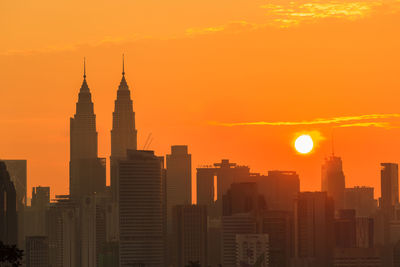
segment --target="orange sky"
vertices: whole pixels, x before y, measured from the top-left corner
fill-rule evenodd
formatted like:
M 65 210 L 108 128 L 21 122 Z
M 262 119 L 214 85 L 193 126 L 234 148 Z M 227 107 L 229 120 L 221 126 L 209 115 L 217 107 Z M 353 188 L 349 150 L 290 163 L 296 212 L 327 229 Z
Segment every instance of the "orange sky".
M 264 173 L 271 169 L 294 170 L 299 171 L 302 190 L 318 190 L 320 186 L 320 167 L 324 157 L 331 153 L 331 135 L 333 130 L 336 155 L 342 156 L 347 186 L 362 185 L 375 186 L 379 196 L 379 162 L 400 162 L 400 118 L 371 118 L 340 123 L 283 125 L 274 122 L 314 121 L 319 118 L 330 119 L 336 117 L 400 113 L 400 1 L 325 1 L 242 0 L 166 1 L 131 1 L 26 0 L 26 1 L 0 1 L 0 158 L 28 158 L 28 195 L 33 185 L 51 186 L 53 195 L 68 193 L 69 118 L 74 114 L 78 91 L 82 81 L 82 60 L 87 57 L 87 79 L 94 100 L 99 136 L 99 156 L 108 158 L 110 153 L 110 135 L 113 105 L 121 75 L 121 54 L 126 54 L 126 77 L 133 94 L 140 149 L 150 132 L 154 138 L 150 148 L 160 155 L 168 154 L 170 145 L 188 143 L 195 167 L 228 158 L 237 163 L 250 166 L 253 171 Z M 295 133 L 317 131 L 321 136 L 318 146 L 312 155 L 303 156 L 294 152 L 292 144 Z M 262 126 L 245 124 L 260 121 L 268 122 Z M 226 126 L 232 122 L 245 125 Z

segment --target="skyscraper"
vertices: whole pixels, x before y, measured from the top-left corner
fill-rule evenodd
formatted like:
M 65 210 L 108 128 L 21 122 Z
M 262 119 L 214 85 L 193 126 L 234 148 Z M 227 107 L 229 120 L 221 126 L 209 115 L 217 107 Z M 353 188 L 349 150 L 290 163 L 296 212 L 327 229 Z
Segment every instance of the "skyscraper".
M 46 267 L 50 266 L 49 263 L 49 246 L 48 237 L 46 236 L 27 236 L 26 239 L 26 266 L 29 267 Z
M 395 205 L 399 204 L 399 195 L 398 172 L 398 164 L 392 163 L 381 163 L 381 197 L 380 208 L 387 210 L 391 210 Z
M 21 249 L 25 247 L 25 239 L 24 224 L 27 219 L 23 217 L 25 217 L 24 207 L 25 208 L 27 204 L 27 160 L 13 160 L 2 160 L 5 162 L 10 178 L 14 185 L 16 191 L 17 209 L 18 231 L 18 245 Z
M 166 266 L 166 237 L 165 226 L 166 222 L 165 201 L 165 173 L 163 169 L 163 163 L 161 159 L 155 156 L 153 151 L 133 150 L 128 150 L 126 160 L 120 160 L 117 168 L 118 172 L 119 192 L 118 191 L 119 211 L 119 228 L 120 244 L 119 255 L 121 267 L 134 266 L 143 266 L 162 267 Z
M 82 196 L 89 195 L 95 192 L 104 191 L 106 182 L 105 167 L 105 159 L 98 159 L 98 138 L 96 128 L 96 116 L 94 113 L 93 103 L 91 99 L 91 94 L 86 79 L 86 69 L 84 64 L 84 69 L 83 82 L 79 92 L 78 101 L 76 104 L 76 113 L 73 118 L 70 119 L 70 194 L 72 198 L 81 198 Z
M 184 145 L 177 145 L 171 147 L 171 154 L 166 156 L 167 178 L 167 210 L 168 224 L 172 223 L 171 222 L 172 216 L 172 210 L 173 206 L 177 205 L 192 204 L 191 195 L 191 177 L 191 154 L 188 154 L 188 147 Z
M 262 223 L 261 225 L 263 234 L 267 234 L 269 238 L 269 267 L 288 267 L 290 258 L 293 252 L 293 213 L 288 211 L 264 211 L 262 217 Z
M 13 183 L 7 170 L 4 162 L 0 161 L 0 239 L 4 244 L 13 245 L 17 245 L 17 223 L 16 200 L 16 191 Z
M 356 210 L 357 217 L 368 217 L 372 215 L 376 210 L 377 206 L 376 202 L 374 198 L 374 187 L 357 186 L 352 188 L 345 188 L 345 209 L 352 209 Z
M 208 254 L 207 253 L 207 207 L 204 205 L 178 205 L 173 207 L 173 232 L 174 240 L 173 244 L 174 262 L 174 266 L 179 267 L 185 267 L 190 261 L 195 262 L 199 262 L 201 266 L 208 266 L 207 261 Z
M 257 224 L 256 219 L 254 215 L 249 213 L 242 213 L 240 214 L 234 214 L 230 216 L 223 216 L 222 219 L 222 266 L 236 266 L 236 236 L 242 234 L 257 234 Z
M 321 191 L 327 192 L 329 196 L 333 197 L 335 204 L 335 209 L 339 210 L 344 208 L 344 201 L 345 181 L 345 177 L 342 168 L 342 162 L 341 158 L 333 155 L 330 157 L 325 159 L 325 161 L 321 169 Z
M 269 242 L 269 238 L 267 234 L 237 234 L 236 237 L 236 266 L 252 266 L 269 267 L 269 248 L 270 250 Z
M 356 247 L 356 218 L 355 214 L 356 214 L 355 210 L 348 209 L 350 210 L 338 210 L 338 218 L 336 218 L 334 223 L 335 233 L 335 244 L 336 248 L 349 248 Z
M 110 164 L 111 186 L 115 200 L 117 198 L 116 193 L 118 191 L 117 184 L 118 186 L 117 175 L 117 169 L 118 161 L 126 158 L 128 149 L 133 150 L 137 150 L 137 131 L 135 127 L 135 114 L 133 110 L 133 103 L 131 99 L 130 91 L 127 83 L 125 77 L 124 61 L 123 60 L 122 78 L 117 91 L 117 98 L 115 101 L 115 105 L 113 115 L 113 124 L 111 132 L 111 155 Z
M 260 193 L 264 196 L 268 210 L 293 211 L 293 202 L 300 190 L 300 182 L 299 175 L 294 171 L 280 171 L 276 170 L 274 171 L 269 171 L 267 176 L 261 176 L 257 177 L 258 188 Z
M 6 166 L 12 182 L 13 182 L 16 190 L 17 198 L 17 210 L 22 210 L 22 206 L 26 206 L 27 194 L 27 160 L 1 160 L 5 162 Z
M 334 231 L 334 203 L 332 198 L 328 196 L 326 192 L 301 192 L 295 202 L 294 219 L 294 233 L 295 255 L 294 259 L 296 264 L 293 266 L 301 266 L 306 263 L 311 267 L 318 267 L 322 266 L 327 267 L 332 266 L 332 255 L 334 239 L 333 233 Z

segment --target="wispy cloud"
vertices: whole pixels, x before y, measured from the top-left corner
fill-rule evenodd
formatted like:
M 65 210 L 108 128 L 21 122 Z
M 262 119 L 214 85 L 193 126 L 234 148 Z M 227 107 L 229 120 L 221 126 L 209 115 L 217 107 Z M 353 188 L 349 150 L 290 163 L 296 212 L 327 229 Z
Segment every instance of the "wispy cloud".
M 272 20 L 272 24 L 281 27 L 287 27 L 296 25 L 302 22 L 306 22 L 315 21 L 319 19 L 332 18 L 341 18 L 353 20 L 362 18 L 370 15 L 375 8 L 383 5 L 383 2 L 379 1 L 323 1 L 311 1 L 306 3 L 292 2 L 285 4 L 273 4 L 271 3 L 263 5 L 260 7 L 266 10 L 267 14 Z
M 335 127 L 373 127 L 390 128 L 390 122 L 382 122 L 378 120 L 384 120 L 396 118 L 400 118 L 400 114 L 394 113 L 392 114 L 371 114 L 355 116 L 347 116 L 328 118 L 318 118 L 313 120 L 303 121 L 280 121 L 274 122 L 268 121 L 248 122 L 228 123 L 214 122 L 210 122 L 211 125 L 224 126 L 228 127 L 239 126 L 299 126 L 322 125 L 335 125 Z M 369 122 L 363 122 L 361 121 L 368 121 Z

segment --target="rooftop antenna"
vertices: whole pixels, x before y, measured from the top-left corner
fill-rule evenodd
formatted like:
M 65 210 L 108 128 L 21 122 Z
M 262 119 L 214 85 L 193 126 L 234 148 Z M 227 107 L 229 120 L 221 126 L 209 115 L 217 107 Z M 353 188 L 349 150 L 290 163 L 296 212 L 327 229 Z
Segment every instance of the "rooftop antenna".
M 86 59 L 84 56 L 84 75 L 83 76 L 85 80 L 86 78 Z
M 122 67 L 122 74 L 124 77 L 125 74 L 125 72 L 124 68 L 125 70 L 124 65 L 124 53 L 122 56 L 122 62 L 123 60 L 122 64 L 123 62 Z

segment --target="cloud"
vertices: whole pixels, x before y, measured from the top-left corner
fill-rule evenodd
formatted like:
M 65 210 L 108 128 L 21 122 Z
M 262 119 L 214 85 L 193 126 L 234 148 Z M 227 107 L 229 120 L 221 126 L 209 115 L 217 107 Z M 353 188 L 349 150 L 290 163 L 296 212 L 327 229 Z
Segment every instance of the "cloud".
M 359 127 L 375 127 L 388 129 L 399 128 L 394 126 L 393 126 L 388 122 L 362 122 L 360 123 L 356 123 L 344 124 L 336 126 L 338 128 Z
M 314 1 L 303 3 L 295 2 L 291 2 L 287 4 L 273 4 L 271 3 L 259 6 L 266 10 L 267 14 L 272 20 L 271 24 L 280 27 L 287 27 L 300 24 L 302 22 L 312 22 L 319 19 L 334 18 L 340 18 L 353 20 L 363 18 L 371 14 L 375 8 L 382 6 L 384 2 L 378 1 L 355 1 L 351 2 L 345 1 Z
M 228 123 L 210 122 L 211 125 L 231 127 L 236 126 L 298 126 L 321 125 L 328 125 L 332 124 L 337 126 L 334 127 L 376 127 L 389 128 L 390 124 L 389 122 L 376 122 L 376 120 L 383 120 L 387 119 L 400 118 L 400 114 L 393 113 L 391 114 L 371 114 L 355 116 L 347 116 L 328 118 L 318 118 L 313 120 L 305 121 L 286 121 L 270 122 L 266 121 L 250 122 Z M 360 122 L 360 121 L 371 120 L 368 122 Z M 351 122 L 353 123 L 346 123 Z
M 239 33 L 247 30 L 251 30 L 259 28 L 266 25 L 264 25 L 253 23 L 251 23 L 247 21 L 242 20 L 240 21 L 231 21 L 223 25 L 213 27 L 197 28 L 190 28 L 186 30 L 186 34 L 187 36 L 191 36 L 209 34 L 217 33 L 222 31 L 230 33 Z

